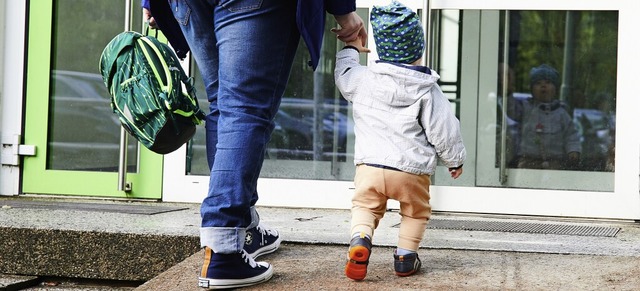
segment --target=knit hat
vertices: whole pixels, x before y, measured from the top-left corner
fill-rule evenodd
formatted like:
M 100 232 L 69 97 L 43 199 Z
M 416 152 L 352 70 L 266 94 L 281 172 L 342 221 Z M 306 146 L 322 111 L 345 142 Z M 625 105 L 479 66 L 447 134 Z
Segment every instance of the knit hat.
M 530 80 L 531 78 L 530 85 L 533 86 L 537 82 L 541 80 L 546 80 L 552 82 L 556 88 L 559 88 L 559 75 L 557 70 L 550 66 L 545 64 L 540 65 L 540 66 L 532 68 L 530 72 Z
M 417 14 L 407 7 L 397 1 L 393 0 L 388 6 L 373 6 L 370 19 L 372 25 L 374 38 L 378 55 L 380 60 L 410 64 L 421 58 L 425 48 L 424 39 L 424 32 Z

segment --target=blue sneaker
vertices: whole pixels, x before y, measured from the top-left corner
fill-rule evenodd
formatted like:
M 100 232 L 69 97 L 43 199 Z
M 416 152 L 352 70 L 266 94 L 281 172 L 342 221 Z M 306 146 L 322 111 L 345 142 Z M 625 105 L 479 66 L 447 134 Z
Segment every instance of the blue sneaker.
M 406 255 L 398 255 L 394 250 L 394 263 L 395 275 L 403 277 L 412 275 L 417 272 L 418 272 L 421 267 L 421 262 L 419 258 L 417 253 L 413 253 Z
M 254 228 L 247 229 L 246 233 L 244 249 L 248 255 L 255 259 L 260 256 L 274 252 L 279 248 L 282 239 L 279 235 L 278 231 L 269 228 L 262 224 L 260 224 Z
M 220 289 L 244 287 L 254 285 L 265 282 L 271 278 L 273 274 L 273 269 L 269 263 L 263 262 L 257 262 L 244 251 L 232 254 L 219 254 L 215 253 L 209 248 L 205 246 L 205 259 L 198 282 L 199 287 L 210 289 Z

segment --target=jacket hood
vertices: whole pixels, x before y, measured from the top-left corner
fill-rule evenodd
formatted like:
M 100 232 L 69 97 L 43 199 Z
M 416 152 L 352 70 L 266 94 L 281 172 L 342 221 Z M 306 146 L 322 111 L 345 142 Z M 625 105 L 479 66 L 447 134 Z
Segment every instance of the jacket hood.
M 381 95 L 390 98 L 389 104 L 405 105 L 409 105 L 414 103 L 428 93 L 437 82 L 440 76 L 436 72 L 425 67 L 419 67 L 427 69 L 425 71 L 417 70 L 415 66 L 384 62 L 370 62 L 369 67 L 376 77 L 375 82 L 379 84 L 389 84 L 389 86 L 380 86 L 389 91 Z

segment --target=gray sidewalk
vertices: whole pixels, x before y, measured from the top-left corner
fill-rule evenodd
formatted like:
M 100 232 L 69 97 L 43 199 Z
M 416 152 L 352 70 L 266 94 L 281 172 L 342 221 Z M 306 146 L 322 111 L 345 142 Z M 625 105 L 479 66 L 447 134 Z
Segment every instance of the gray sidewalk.
M 280 231 L 285 243 L 278 252 L 259 258 L 274 264 L 275 274 L 271 281 L 248 289 L 338 290 L 345 289 L 370 290 L 406 289 L 542 290 L 635 290 L 640 288 L 640 225 L 630 221 L 614 221 L 440 213 L 434 214 L 419 253 L 423 261 L 423 272 L 408 278 L 397 278 L 392 271 L 392 251 L 396 241 L 400 216 L 392 210 L 386 214 L 374 236 L 374 248 L 367 278 L 364 282 L 352 282 L 343 275 L 349 225 L 349 210 L 258 207 L 263 223 Z M 0 198 L 0 273 L 39 276 L 62 276 L 101 279 L 117 279 L 144 282 L 137 290 L 197 290 L 196 281 L 202 258 L 198 243 L 199 213 L 197 204 L 71 200 L 18 198 Z M 4 276 L 0 278 L 0 290 L 3 285 Z

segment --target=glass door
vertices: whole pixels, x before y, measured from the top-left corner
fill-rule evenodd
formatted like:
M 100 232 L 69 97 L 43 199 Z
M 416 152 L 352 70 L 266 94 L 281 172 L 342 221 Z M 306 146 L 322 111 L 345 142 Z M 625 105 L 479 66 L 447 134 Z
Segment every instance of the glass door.
M 577 217 L 640 218 L 640 200 L 638 180 L 640 155 L 638 148 L 640 137 L 634 117 L 640 105 L 634 96 L 635 70 L 639 63 L 634 51 L 635 28 L 640 24 L 630 1 L 568 0 L 512 1 L 404 0 L 404 4 L 416 10 L 430 26 L 429 65 L 441 75 L 439 83 L 460 121 L 468 156 L 462 178 L 451 180 L 445 167 L 438 167 L 431 189 L 433 210 L 438 211 Z M 342 47 L 328 31 L 325 36 L 322 64 L 317 73 L 306 69 L 304 45 L 300 48 L 282 108 L 283 117 L 278 122 L 258 185 L 260 197 L 258 204 L 299 207 L 324 207 L 349 209 L 353 186 L 353 139 L 350 106 L 343 107 L 331 78 L 323 75 L 331 73 L 336 51 Z M 507 113 L 507 106 L 533 98 L 530 70 L 543 64 L 551 66 L 558 74 L 551 81 L 556 86 L 554 110 L 564 110 L 562 127 L 559 121 L 541 119 L 542 132 L 553 137 L 555 125 L 573 133 L 571 151 L 581 153 L 571 164 L 552 147 L 555 143 L 543 144 L 547 156 L 536 165 L 520 158 L 525 124 Z M 204 150 L 204 140 L 166 157 L 164 185 L 165 198 L 174 201 L 201 202 L 207 192 L 208 172 Z M 367 21 L 371 6 L 385 4 L 378 1 L 358 1 L 358 13 Z M 376 59 L 373 36 L 370 30 L 368 45 L 374 52 L 363 57 L 362 64 Z M 531 149 L 541 151 L 535 139 L 543 139 L 535 130 L 538 123 L 534 123 Z M 305 126 L 302 136 L 296 135 L 296 128 Z M 542 76 L 555 74 L 543 69 Z M 509 92 L 508 98 L 501 98 L 502 92 Z M 328 16 L 327 28 L 333 24 Z M 535 80 L 549 78 L 536 75 Z
M 139 1 L 110 1 L 90 0 L 86 1 L 56 0 L 29 4 L 27 60 L 25 143 L 36 146 L 36 156 L 25 157 L 22 193 L 161 199 L 161 183 L 162 157 L 138 146 L 133 138 L 129 136 L 126 146 L 126 176 L 120 179 L 118 175 L 121 137 L 120 123 L 110 107 L 109 94 L 102 80 L 98 67 L 102 50 L 113 37 L 125 29 L 125 23 L 142 23 Z M 136 17 L 126 19 L 127 13 Z
M 626 64 L 636 58 L 626 53 L 632 46 L 628 39 L 633 33 L 634 17 L 626 12 L 629 6 L 621 1 L 535 1 L 485 1 L 473 3 L 443 0 L 431 2 L 436 15 L 455 14 L 460 20 L 447 24 L 460 27 L 459 52 L 460 118 L 470 158 L 465 165 L 465 174 L 471 174 L 473 179 L 457 187 L 444 176 L 437 175 L 434 190 L 434 210 L 489 213 L 560 216 L 623 218 L 636 218 L 640 216 L 640 196 L 638 192 L 637 142 L 638 134 L 632 130 L 634 124 L 621 121 L 636 114 L 632 109 L 638 106 L 633 93 L 633 69 Z
M 571 11 L 525 10 L 481 11 L 481 28 L 485 41 L 480 48 L 482 72 L 479 83 L 479 95 L 488 97 L 478 101 L 479 131 L 478 151 L 487 153 L 479 156 L 478 165 L 483 174 L 478 176 L 478 185 L 485 186 L 542 189 L 614 192 L 615 161 L 618 29 L 618 12 L 586 10 Z

